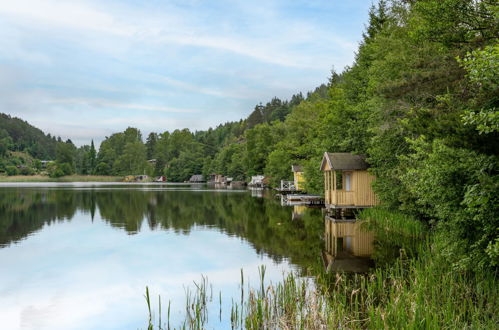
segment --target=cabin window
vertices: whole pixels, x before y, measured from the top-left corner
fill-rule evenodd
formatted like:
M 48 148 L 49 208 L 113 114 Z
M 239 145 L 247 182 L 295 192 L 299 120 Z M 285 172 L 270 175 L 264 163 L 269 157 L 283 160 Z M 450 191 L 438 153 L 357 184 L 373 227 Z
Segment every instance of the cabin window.
M 338 190 L 342 190 L 343 188 L 342 172 L 338 171 L 336 173 L 335 171 L 336 177 L 336 189 Z
M 352 248 L 352 237 L 346 237 L 345 240 L 345 249 L 350 252 L 351 252 Z
M 346 173 L 345 176 L 345 190 L 347 191 L 351 191 L 351 175 L 350 173 Z

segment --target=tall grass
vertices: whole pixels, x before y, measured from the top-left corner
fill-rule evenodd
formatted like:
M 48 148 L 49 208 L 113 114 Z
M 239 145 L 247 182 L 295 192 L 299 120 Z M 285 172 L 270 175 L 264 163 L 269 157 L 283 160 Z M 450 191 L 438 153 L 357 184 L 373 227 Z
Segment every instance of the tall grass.
M 357 216 L 359 220 L 364 220 L 369 229 L 372 229 L 389 234 L 395 234 L 418 239 L 419 238 L 423 238 L 427 231 L 427 226 L 422 222 L 410 216 L 403 213 L 390 210 L 380 207 L 363 209 Z
M 244 276 L 241 270 L 241 301 L 232 303 L 230 312 L 232 329 L 330 329 L 334 328 L 363 329 L 393 328 L 398 329 L 494 329 L 499 327 L 499 296 L 497 273 L 473 274 L 455 271 L 447 260 L 438 253 L 438 236 L 430 234 L 425 225 L 403 215 L 379 209 L 362 212 L 362 217 L 374 228 L 383 229 L 387 237 L 397 237 L 398 256 L 384 267 L 373 268 L 368 274 L 339 274 L 316 270 L 311 277 L 300 277 L 293 273 L 285 275 L 279 284 L 266 283 L 264 266 L 259 269 L 260 284 L 253 288 L 244 289 Z M 207 326 L 202 313 L 194 314 L 186 313 L 186 322 L 180 326 L 199 329 Z M 205 308 L 205 286 L 198 286 L 192 294 L 200 297 L 187 300 Z M 193 316 L 200 319 L 195 322 L 191 321 Z
M 432 260 L 429 254 L 419 259 L 399 259 L 392 267 L 385 269 L 376 269 L 367 275 L 321 274 L 314 279 L 298 277 L 294 274 L 285 275 L 280 283 L 265 285 L 263 276 L 258 289 L 249 289 L 242 304 L 233 301 L 230 312 L 232 329 L 320 329 L 343 328 L 353 329 L 378 328 L 483 329 L 494 329 L 499 325 L 497 279 L 494 274 L 485 274 L 475 277 L 470 275 L 451 271 L 437 260 Z M 201 329 L 206 328 L 206 290 L 201 286 L 197 286 L 188 300 L 184 322 L 178 328 Z M 156 329 L 168 329 L 157 323 Z M 217 326 L 210 324 L 210 329 Z

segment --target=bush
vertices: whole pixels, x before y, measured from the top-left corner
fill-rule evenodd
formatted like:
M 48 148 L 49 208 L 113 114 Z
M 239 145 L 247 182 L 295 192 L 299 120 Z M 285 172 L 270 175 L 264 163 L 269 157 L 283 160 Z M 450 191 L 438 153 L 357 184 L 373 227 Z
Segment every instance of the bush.
M 18 170 L 16 166 L 6 166 L 6 172 L 8 176 L 11 176 L 18 175 Z
M 108 164 L 104 162 L 100 162 L 96 167 L 95 169 L 95 173 L 99 175 L 110 175 L 110 168 Z
M 65 175 L 62 169 L 58 167 L 54 167 L 49 173 L 49 177 L 53 178 L 57 178 L 61 177 Z
M 32 168 L 28 167 L 23 167 L 19 169 L 19 174 L 22 175 L 32 175 L 34 174 L 34 170 Z
M 446 234 L 440 251 L 453 261 L 455 266 L 460 269 L 477 271 L 495 267 L 494 254 L 494 247 L 497 236 L 497 220 L 499 216 L 499 198 L 497 194 L 499 190 L 499 162 L 497 157 L 484 155 L 465 149 L 449 147 L 440 140 L 429 142 L 422 138 L 411 141 L 414 153 L 401 159 L 408 165 L 406 173 L 401 176 L 401 181 L 414 198 L 416 205 L 426 216 L 439 222 L 438 229 Z
M 57 166 L 63 173 L 63 175 L 69 175 L 73 174 L 73 170 L 71 165 L 67 163 L 61 163 L 63 164 L 58 164 L 58 166 Z
M 38 171 L 40 171 L 42 168 L 42 164 L 40 160 L 35 160 L 33 164 L 34 168 Z

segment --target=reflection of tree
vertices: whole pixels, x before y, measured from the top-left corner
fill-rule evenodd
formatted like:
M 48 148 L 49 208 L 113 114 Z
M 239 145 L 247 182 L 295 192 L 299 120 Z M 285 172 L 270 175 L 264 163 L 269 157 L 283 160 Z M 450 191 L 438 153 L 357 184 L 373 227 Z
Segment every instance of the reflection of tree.
M 17 189 L 3 191 L 0 201 L 0 244 L 18 240 L 41 228 L 43 224 L 62 219 L 70 219 L 78 209 L 93 218 L 97 208 L 102 219 L 114 227 L 125 229 L 130 234 L 138 233 L 142 225 L 147 225 L 154 230 L 171 230 L 181 234 L 188 234 L 193 226 L 214 227 L 228 235 L 244 238 L 260 253 L 266 253 L 277 261 L 287 257 L 295 264 L 305 267 L 316 261 L 322 248 L 321 234 L 323 230 L 320 211 L 311 209 L 298 221 L 291 219 L 291 209 L 282 207 L 279 203 L 271 198 L 252 198 L 249 194 L 225 192 L 179 191 L 106 190 L 43 190 Z
M 45 223 L 49 224 L 55 221 L 61 221 L 72 218 L 77 210 L 77 206 L 83 204 L 75 199 L 81 197 L 64 191 L 51 190 L 8 189 L 0 192 L 0 246 L 23 239 L 31 233 L 36 231 L 42 228 Z

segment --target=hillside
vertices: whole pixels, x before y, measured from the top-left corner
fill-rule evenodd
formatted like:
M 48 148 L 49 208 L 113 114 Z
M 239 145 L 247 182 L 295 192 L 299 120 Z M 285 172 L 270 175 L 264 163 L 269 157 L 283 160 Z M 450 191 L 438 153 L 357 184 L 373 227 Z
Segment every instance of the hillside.
M 0 112 L 0 156 L 4 154 L 7 150 L 14 151 L 20 151 L 28 153 L 33 157 L 38 159 L 51 160 L 55 159 L 56 155 L 56 138 L 46 134 L 42 131 L 23 120 Z

